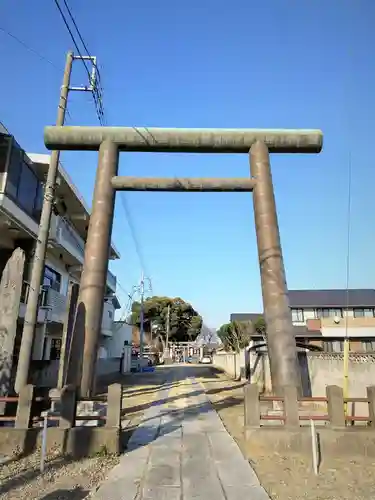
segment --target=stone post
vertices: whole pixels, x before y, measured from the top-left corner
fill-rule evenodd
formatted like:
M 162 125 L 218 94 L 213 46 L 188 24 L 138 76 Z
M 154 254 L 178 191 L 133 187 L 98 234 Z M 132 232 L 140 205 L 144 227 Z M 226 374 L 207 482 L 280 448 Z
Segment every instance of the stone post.
M 257 384 L 246 384 L 244 387 L 244 423 L 245 429 L 249 427 L 260 427 L 260 408 L 259 393 L 259 389 Z
M 122 385 L 117 383 L 109 386 L 108 388 L 107 411 L 106 428 L 114 428 L 121 429 L 121 422 L 122 400 Z
M 15 423 L 15 428 L 23 429 L 27 429 L 31 427 L 32 421 L 32 408 L 34 396 L 34 386 L 29 384 L 29 385 L 24 386 L 20 389 Z
M 345 416 L 344 405 L 343 390 L 340 386 L 332 385 L 326 387 L 326 393 L 328 401 L 327 403 L 328 413 L 330 421 L 331 428 L 341 428 L 345 427 Z
M 58 405 L 59 419 L 59 428 L 69 429 L 75 426 L 76 408 L 77 402 L 76 398 L 77 394 L 77 388 L 73 385 L 66 385 L 62 388 L 52 389 L 49 394 L 51 399 L 53 403 Z
M 284 406 L 285 422 L 285 426 L 290 427 L 300 427 L 299 416 L 299 409 L 298 392 L 296 387 L 292 386 L 290 387 L 284 387 Z
M 367 392 L 368 404 L 369 412 L 370 426 L 375 429 L 375 386 L 370 386 L 368 387 L 367 388 Z
M 0 286 L 0 396 L 7 396 L 10 388 L 14 345 L 16 335 L 22 287 L 25 258 L 25 253 L 21 248 L 16 248 L 7 262 L 3 271 Z M 4 414 L 6 403 L 0 403 L 0 414 Z

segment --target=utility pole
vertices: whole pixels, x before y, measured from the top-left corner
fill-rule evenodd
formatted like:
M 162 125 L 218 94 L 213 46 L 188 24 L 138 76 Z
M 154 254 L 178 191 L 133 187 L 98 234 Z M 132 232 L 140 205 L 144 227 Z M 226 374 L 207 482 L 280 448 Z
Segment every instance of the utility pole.
M 31 359 L 36 325 L 38 316 L 40 290 L 43 278 L 47 245 L 48 243 L 52 210 L 55 198 L 56 179 L 57 179 L 60 154 L 60 150 L 53 150 L 51 153 L 49 167 L 45 187 L 43 204 L 35 250 L 33 261 L 29 292 L 24 321 L 15 385 L 15 389 L 17 393 L 28 383 L 29 368 Z M 94 92 L 96 79 L 96 57 L 90 56 L 75 56 L 70 50 L 67 54 L 65 67 L 61 89 L 57 115 L 56 126 L 64 126 L 69 91 L 85 91 Z M 89 75 L 89 86 L 79 87 L 71 87 L 70 84 L 73 62 L 75 59 L 91 61 L 92 65 L 91 75 Z
M 54 150 L 51 154 L 46 184 L 45 187 L 43 204 L 38 235 L 33 262 L 29 293 L 25 315 L 15 385 L 15 389 L 17 393 L 28 383 L 29 368 L 33 345 L 35 329 L 38 315 L 40 290 L 43 276 L 46 251 L 49 235 L 51 217 L 54 198 L 56 181 L 58 170 L 60 151 Z M 64 125 L 73 59 L 73 52 L 69 51 L 67 55 L 58 109 L 56 124 L 58 126 Z
M 141 306 L 140 311 L 140 357 L 142 358 L 144 346 L 144 273 L 142 272 L 140 288 L 140 302 Z
M 170 357 L 169 348 L 169 342 L 170 324 L 170 306 L 169 304 L 167 309 L 166 328 L 166 351 L 165 349 L 168 358 Z

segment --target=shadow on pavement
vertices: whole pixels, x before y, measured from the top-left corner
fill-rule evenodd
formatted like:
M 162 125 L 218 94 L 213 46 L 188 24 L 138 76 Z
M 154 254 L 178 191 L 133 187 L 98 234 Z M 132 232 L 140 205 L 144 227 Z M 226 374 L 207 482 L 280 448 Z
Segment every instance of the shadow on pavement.
M 63 489 L 56 490 L 42 497 L 41 500 L 80 500 L 85 498 L 89 494 L 89 490 L 84 490 L 79 487 L 78 488 L 70 489 L 69 490 Z
M 124 408 L 122 411 L 122 415 L 123 417 L 130 413 L 135 413 L 144 411 L 150 407 L 150 405 L 157 406 L 172 403 L 187 396 L 185 394 L 176 395 L 164 398 L 158 399 L 152 402 L 148 402 L 128 407 L 126 405 L 126 399 L 125 402 Z M 244 385 L 237 385 L 229 386 L 218 388 L 206 390 L 202 388 L 189 392 L 189 397 L 195 397 L 205 393 L 209 395 L 213 395 L 225 392 L 226 391 L 232 391 L 233 389 L 240 388 Z M 170 390 L 178 385 L 178 383 L 174 384 L 166 384 L 162 386 L 162 390 L 166 391 Z M 141 394 L 150 394 L 148 392 L 140 393 Z M 153 391 L 156 392 L 160 392 L 160 389 Z M 187 379 L 186 376 L 183 380 Z
M 208 399 L 202 402 L 192 404 L 188 404 L 185 408 L 168 408 L 162 409 L 156 414 L 142 420 L 141 425 L 137 428 L 138 436 L 129 442 L 129 448 L 123 451 L 130 452 L 148 445 L 155 441 L 158 437 L 167 435 L 172 433 L 181 427 L 183 421 L 187 421 L 191 419 L 196 419 L 209 412 L 213 412 L 217 413 L 221 410 L 243 404 L 243 398 L 230 396 L 212 404 Z M 196 390 L 170 398 L 155 401 L 152 406 L 157 406 L 172 402 L 182 398 L 188 398 L 201 395 L 207 391 L 203 390 Z M 220 392 L 220 389 L 215 389 L 214 392 Z M 228 388 L 223 388 L 223 390 L 231 390 Z M 167 417 L 164 423 L 163 418 Z

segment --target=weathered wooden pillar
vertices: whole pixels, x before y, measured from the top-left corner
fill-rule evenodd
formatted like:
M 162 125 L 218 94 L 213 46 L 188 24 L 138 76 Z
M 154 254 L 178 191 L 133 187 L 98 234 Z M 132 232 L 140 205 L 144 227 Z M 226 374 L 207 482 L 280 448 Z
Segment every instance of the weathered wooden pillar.
M 268 350 L 273 392 L 279 395 L 283 395 L 283 387 L 294 386 L 300 390 L 301 380 L 291 314 L 287 292 L 287 287 L 280 238 L 275 200 L 270 165 L 268 148 L 262 141 L 255 141 L 250 150 L 250 172 L 256 181 L 253 193 L 253 201 L 262 291 L 267 337 Z
M 7 262 L 2 274 L 0 286 L 0 396 L 5 396 L 9 393 L 11 377 L 14 345 L 16 334 L 22 288 L 24 264 L 25 262 L 25 253 L 21 248 L 16 248 Z M 0 415 L 5 411 L 5 404 L 0 403 Z
M 81 328 L 84 323 L 84 345 L 82 365 L 81 390 L 81 396 L 88 397 L 92 394 L 96 364 L 98 341 L 101 329 L 104 297 L 105 293 L 111 240 L 115 198 L 115 191 L 111 183 L 112 177 L 117 175 L 119 155 L 118 147 L 114 142 L 104 141 L 101 145 L 99 151 L 99 160 L 97 172 L 89 226 L 86 244 L 83 269 L 81 279 L 76 322 L 75 327 Z

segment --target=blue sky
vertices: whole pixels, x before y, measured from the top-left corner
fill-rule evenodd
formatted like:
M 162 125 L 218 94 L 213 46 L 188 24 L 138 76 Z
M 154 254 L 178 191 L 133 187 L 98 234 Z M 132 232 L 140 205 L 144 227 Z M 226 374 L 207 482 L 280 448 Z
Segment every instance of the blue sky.
M 374 131 L 375 85 L 375 2 L 371 0 L 260 0 L 204 1 L 176 2 L 169 0 L 139 2 L 70 0 L 69 4 L 92 54 L 97 55 L 101 67 L 107 118 L 110 125 L 177 127 L 320 128 L 324 131 L 324 151 L 319 155 L 280 155 L 271 157 L 282 244 L 289 288 L 333 288 L 346 286 L 348 173 L 349 157 L 352 164 L 352 199 L 350 245 L 350 287 L 374 287 L 375 199 L 374 193 L 375 177 L 371 147 Z M 231 312 L 253 312 L 262 310 L 261 294 L 251 194 L 126 193 L 126 197 L 146 266 L 146 273 L 151 275 L 155 294 L 179 296 L 192 302 L 211 327 L 227 321 Z M 54 122 L 66 51 L 73 46 L 53 1 L 3 0 L 0 6 L 0 26 L 14 34 L 54 63 L 56 69 L 0 31 L 1 80 L 0 118 L 27 151 L 44 152 L 43 127 Z M 245 176 L 249 174 L 248 158 L 242 155 L 122 154 L 120 169 L 122 174 L 152 176 Z M 119 195 L 117 199 L 113 238 L 123 258 L 111 266 L 123 288 L 130 290 L 140 277 L 141 267 Z M 97 153 L 62 153 L 62 162 L 90 205 L 92 195 Z M 97 125 L 94 108 L 88 95 L 73 93 L 69 102 L 70 124 Z M 84 73 L 77 62 L 73 74 L 73 84 L 84 84 Z

